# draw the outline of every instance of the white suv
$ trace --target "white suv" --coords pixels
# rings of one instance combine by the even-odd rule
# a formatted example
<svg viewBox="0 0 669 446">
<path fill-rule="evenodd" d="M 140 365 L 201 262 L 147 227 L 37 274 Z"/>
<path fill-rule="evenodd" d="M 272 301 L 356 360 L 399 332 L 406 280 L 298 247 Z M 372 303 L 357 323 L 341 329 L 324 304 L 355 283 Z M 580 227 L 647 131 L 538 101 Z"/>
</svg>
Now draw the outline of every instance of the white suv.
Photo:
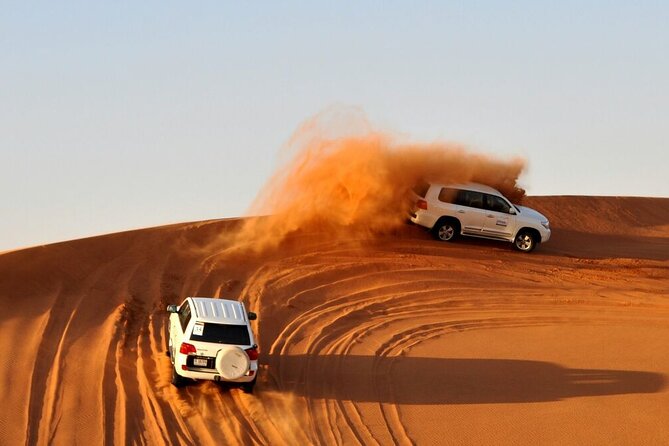
<svg viewBox="0 0 669 446">
<path fill-rule="evenodd" d="M 513 204 L 495 189 L 481 184 L 470 183 L 462 185 L 423 184 L 414 190 L 416 195 L 415 205 L 411 218 L 412 222 L 432 230 L 436 238 L 443 241 L 450 241 L 460 234 L 470 236 L 501 240 L 512 242 L 517 250 L 530 253 L 538 244 L 549 240 L 551 233 L 548 219 L 538 212 L 530 208 Z"/>
<path fill-rule="evenodd" d="M 188 379 L 221 381 L 239 384 L 246 393 L 252 393 L 257 378 L 258 368 L 258 352 L 253 333 L 249 322 L 257 317 L 253 312 L 246 312 L 243 303 L 231 300 L 200 297 L 189 297 L 180 305 L 167 305 L 169 315 L 168 336 L 168 352 L 173 366 L 172 384 L 179 388 Z"/>
</svg>

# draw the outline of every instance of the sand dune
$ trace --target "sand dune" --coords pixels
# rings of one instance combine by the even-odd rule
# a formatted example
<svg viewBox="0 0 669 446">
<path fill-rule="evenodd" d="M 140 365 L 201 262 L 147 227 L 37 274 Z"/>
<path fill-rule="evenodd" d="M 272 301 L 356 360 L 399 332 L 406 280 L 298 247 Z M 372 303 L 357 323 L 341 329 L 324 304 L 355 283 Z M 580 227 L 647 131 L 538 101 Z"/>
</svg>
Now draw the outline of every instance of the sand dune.
<svg viewBox="0 0 669 446">
<path fill-rule="evenodd" d="M 527 197 L 526 202 L 551 218 L 555 238 L 530 255 L 516 253 L 507 244 L 472 240 L 443 244 L 432 240 L 420 227 L 408 226 L 370 242 L 331 240 L 326 232 L 292 234 L 279 249 L 260 254 L 229 249 L 227 235 L 241 224 L 239 219 L 189 223 L 108 235 L 0 254 L 0 332 L 4 347 L 0 362 L 0 444 L 538 444 L 666 444 L 669 431 L 669 199 L 596 197 Z M 192 294 L 240 298 L 260 316 L 255 325 L 261 349 L 261 381 L 254 396 L 202 382 L 177 391 L 169 385 L 170 365 L 165 353 L 165 306 Z"/>
</svg>

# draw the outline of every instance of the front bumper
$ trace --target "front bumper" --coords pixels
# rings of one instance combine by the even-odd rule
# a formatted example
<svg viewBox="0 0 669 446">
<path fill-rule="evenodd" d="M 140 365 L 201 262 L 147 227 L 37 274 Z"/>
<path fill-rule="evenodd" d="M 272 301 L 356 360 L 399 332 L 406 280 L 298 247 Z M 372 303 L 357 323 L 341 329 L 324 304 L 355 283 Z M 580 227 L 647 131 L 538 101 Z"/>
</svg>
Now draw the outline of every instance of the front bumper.
<svg viewBox="0 0 669 446">
<path fill-rule="evenodd" d="M 550 229 L 545 229 L 540 232 L 541 238 L 541 243 L 544 243 L 550 240 L 552 234 Z"/>
</svg>

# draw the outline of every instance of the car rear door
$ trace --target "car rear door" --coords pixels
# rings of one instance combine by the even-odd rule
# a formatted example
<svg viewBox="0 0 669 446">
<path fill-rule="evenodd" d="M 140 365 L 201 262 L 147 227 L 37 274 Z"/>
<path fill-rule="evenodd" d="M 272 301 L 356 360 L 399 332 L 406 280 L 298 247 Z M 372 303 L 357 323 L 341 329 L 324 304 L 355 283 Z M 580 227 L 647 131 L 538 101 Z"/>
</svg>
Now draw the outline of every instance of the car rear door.
<svg viewBox="0 0 669 446">
<path fill-rule="evenodd" d="M 462 226 L 462 232 L 465 234 L 476 235 L 480 235 L 484 226 L 487 212 L 484 208 L 484 198 L 482 193 L 474 191 L 464 190 L 458 190 L 456 197 L 455 196 L 456 215 Z"/>
</svg>

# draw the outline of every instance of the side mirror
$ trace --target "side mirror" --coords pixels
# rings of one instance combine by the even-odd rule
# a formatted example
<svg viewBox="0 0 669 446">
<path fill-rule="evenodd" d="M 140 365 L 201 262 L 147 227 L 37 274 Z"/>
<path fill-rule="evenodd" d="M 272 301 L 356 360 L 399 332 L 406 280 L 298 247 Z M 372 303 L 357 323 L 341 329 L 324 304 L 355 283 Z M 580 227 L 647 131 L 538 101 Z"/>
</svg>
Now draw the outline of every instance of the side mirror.
<svg viewBox="0 0 669 446">
<path fill-rule="evenodd" d="M 511 207 L 509 209 L 509 214 L 514 215 L 516 215 L 516 211 L 515 208 Z"/>
<path fill-rule="evenodd" d="M 167 306 L 166 311 L 169 313 L 177 313 L 178 311 L 178 306 L 173 304 Z"/>
<path fill-rule="evenodd" d="M 258 319 L 257 318 L 257 314 L 253 312 L 248 312 L 248 318 L 250 321 Z"/>
</svg>

